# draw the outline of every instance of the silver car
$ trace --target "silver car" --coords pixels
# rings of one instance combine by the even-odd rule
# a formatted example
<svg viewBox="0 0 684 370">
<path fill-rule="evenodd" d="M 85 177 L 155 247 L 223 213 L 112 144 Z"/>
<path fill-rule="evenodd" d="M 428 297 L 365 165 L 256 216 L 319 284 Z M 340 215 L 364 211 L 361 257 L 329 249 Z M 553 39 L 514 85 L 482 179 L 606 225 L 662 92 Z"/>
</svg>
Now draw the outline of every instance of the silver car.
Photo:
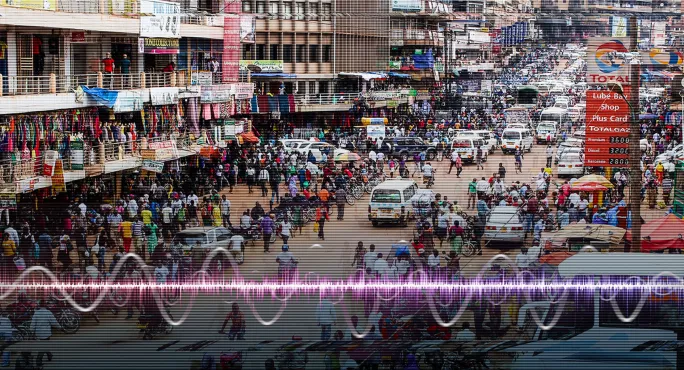
<svg viewBox="0 0 684 370">
<path fill-rule="evenodd" d="M 518 243 L 522 244 L 524 240 L 523 220 L 518 207 L 510 206 L 495 206 L 488 215 L 483 238 L 488 242 L 497 242 Z"/>
</svg>

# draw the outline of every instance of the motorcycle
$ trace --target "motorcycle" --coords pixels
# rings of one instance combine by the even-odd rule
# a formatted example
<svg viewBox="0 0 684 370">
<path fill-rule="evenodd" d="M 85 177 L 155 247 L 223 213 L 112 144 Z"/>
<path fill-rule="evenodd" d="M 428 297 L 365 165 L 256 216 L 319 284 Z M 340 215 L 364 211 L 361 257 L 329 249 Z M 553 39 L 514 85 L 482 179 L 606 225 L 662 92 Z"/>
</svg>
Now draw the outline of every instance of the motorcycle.
<svg viewBox="0 0 684 370">
<path fill-rule="evenodd" d="M 424 176 L 423 177 L 423 183 L 427 189 L 431 188 L 434 184 L 434 179 L 435 175 L 433 172 L 433 175 L 428 177 Z"/>
<path fill-rule="evenodd" d="M 154 316 L 142 314 L 138 320 L 137 327 L 143 335 L 143 340 L 153 339 L 154 337 L 172 333 L 173 326 L 166 321 L 159 317 L 159 322 L 155 323 L 153 322 Z"/>
</svg>

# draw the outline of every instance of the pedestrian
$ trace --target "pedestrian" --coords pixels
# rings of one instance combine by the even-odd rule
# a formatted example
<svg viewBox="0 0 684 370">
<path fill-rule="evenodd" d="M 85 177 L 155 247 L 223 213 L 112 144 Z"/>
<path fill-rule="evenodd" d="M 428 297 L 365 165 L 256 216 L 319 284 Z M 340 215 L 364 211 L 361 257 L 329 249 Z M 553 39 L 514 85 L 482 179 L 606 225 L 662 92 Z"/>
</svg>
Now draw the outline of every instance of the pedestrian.
<svg viewBox="0 0 684 370">
<path fill-rule="evenodd" d="M 288 244 L 288 241 L 291 236 L 291 231 L 293 227 L 291 223 L 290 222 L 289 217 L 286 215 L 283 220 L 279 225 L 281 237 L 283 241 L 283 244 Z"/>
<path fill-rule="evenodd" d="M 339 188 L 335 193 L 335 199 L 337 206 L 337 220 L 341 220 L 340 221 L 344 220 L 344 215 L 345 211 L 346 201 L 347 194 L 344 188 Z"/>
<path fill-rule="evenodd" d="M 269 248 L 270 241 L 271 235 L 274 231 L 275 225 L 273 220 L 274 216 L 272 213 L 268 215 L 264 216 L 261 222 L 262 235 L 264 244 L 264 253 L 270 253 Z"/>
<path fill-rule="evenodd" d="M 467 209 L 475 208 L 476 203 L 477 199 L 477 186 L 478 186 L 476 178 L 472 178 L 474 179 L 468 184 L 468 202 Z"/>
<path fill-rule="evenodd" d="M 127 89 L 131 86 L 129 86 L 130 82 L 130 68 L 131 62 L 128 58 L 127 54 L 123 54 L 122 57 L 120 69 L 121 69 L 122 79 L 122 85 L 123 89 Z"/>
<path fill-rule="evenodd" d="M 145 240 L 144 225 L 139 217 L 136 217 L 135 221 L 133 222 L 131 226 L 133 241 L 133 245 L 135 253 L 139 255 L 144 261 L 146 258 L 145 253 L 146 249 Z"/>
<path fill-rule="evenodd" d="M 35 247 L 36 243 L 32 233 L 31 234 L 28 227 L 23 227 L 22 232 L 20 236 L 19 250 L 19 254 L 24 258 L 28 266 L 34 265 L 34 257 L 36 256 L 35 251 Z"/>
<path fill-rule="evenodd" d="M 477 170 L 481 169 L 484 170 L 483 161 L 483 151 L 480 145 L 476 150 L 476 158 Z"/>
<path fill-rule="evenodd" d="M 153 223 L 146 227 L 147 250 L 151 260 L 154 253 L 158 243 L 158 226 L 154 223 Z M 143 251 L 143 260 L 145 254 Z"/>
<path fill-rule="evenodd" d="M 126 254 L 130 253 L 132 242 L 133 236 L 132 231 L 132 227 L 133 223 L 127 219 L 120 224 L 119 229 L 119 233 L 122 237 L 123 244 L 123 248 Z"/>
<path fill-rule="evenodd" d="M 551 144 L 548 144 L 547 148 L 546 149 L 546 167 L 549 168 L 552 166 L 553 154 L 553 148 Z"/>
<path fill-rule="evenodd" d="M 225 334 L 225 328 L 229 321 L 231 324 L 228 334 L 228 340 L 244 340 L 244 338 L 246 327 L 246 321 L 243 313 L 241 312 L 237 303 L 233 303 L 231 309 L 231 310 L 225 318 L 222 326 L 218 333 Z"/>
<path fill-rule="evenodd" d="M 504 180 L 506 176 L 506 170 L 504 166 L 503 167 L 503 163 L 499 163 L 498 174 L 501 179 Z"/>
<path fill-rule="evenodd" d="M 112 78 L 115 67 L 115 62 L 112 58 L 110 53 L 106 53 L 105 58 L 102 59 L 100 63 L 104 65 L 103 70 L 105 78 L 104 82 L 107 89 L 113 89 L 112 82 Z"/>
<path fill-rule="evenodd" d="M 270 178 L 269 172 L 267 168 L 266 169 L 265 167 L 260 170 L 258 179 L 260 187 L 261 187 L 262 197 L 266 197 L 268 196 L 268 192 L 267 185 L 269 184 Z"/>
<path fill-rule="evenodd" d="M 316 315 L 318 326 L 322 327 L 321 328 L 321 334 L 320 338 L 323 342 L 329 340 L 331 336 L 332 328 L 336 321 L 336 311 L 334 306 L 329 299 L 324 297 L 321 300 L 317 308 Z"/>
<path fill-rule="evenodd" d="M 316 221 L 318 224 L 318 238 L 321 240 L 325 240 L 324 230 L 325 222 L 329 220 L 329 216 L 327 208 L 325 205 L 320 205 L 322 206 L 319 206 L 316 212 Z"/>
<path fill-rule="evenodd" d="M 39 257 L 37 263 L 39 266 L 43 266 L 48 268 L 52 271 L 53 265 L 52 237 L 48 234 L 47 229 L 43 229 L 39 234 L 38 238 L 39 252 Z"/>
<path fill-rule="evenodd" d="M 41 300 L 40 305 L 33 315 L 30 326 L 30 329 L 34 334 L 38 341 L 48 341 L 52 335 L 52 328 L 56 327 L 62 330 L 62 328 L 52 313 L 47 307 L 47 300 Z M 42 343 L 37 355 L 36 364 L 37 368 L 42 368 L 43 364 L 43 356 L 47 353 L 48 361 L 52 361 L 53 357 L 53 353 L 44 347 L 49 347 L 44 343 Z"/>
<path fill-rule="evenodd" d="M 230 200 L 228 200 L 225 194 L 222 197 L 221 205 L 220 205 L 222 216 L 223 226 L 226 227 L 231 227 L 232 229 L 232 224 L 230 220 L 230 216 L 231 204 Z"/>
</svg>

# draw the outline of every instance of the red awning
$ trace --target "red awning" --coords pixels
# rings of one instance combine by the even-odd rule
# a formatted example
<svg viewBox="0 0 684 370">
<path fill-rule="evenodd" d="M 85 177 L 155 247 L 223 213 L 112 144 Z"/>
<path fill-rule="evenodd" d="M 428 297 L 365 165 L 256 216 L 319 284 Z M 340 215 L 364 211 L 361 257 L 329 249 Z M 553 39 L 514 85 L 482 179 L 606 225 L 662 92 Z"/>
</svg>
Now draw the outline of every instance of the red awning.
<svg viewBox="0 0 684 370">
<path fill-rule="evenodd" d="M 683 220 L 672 214 L 666 216 L 646 223 L 642 227 L 642 237 L 643 239 L 641 243 L 642 251 L 652 251 L 668 249 L 684 249 L 684 220 Z M 631 232 L 628 230 L 626 237 L 631 241 Z"/>
</svg>

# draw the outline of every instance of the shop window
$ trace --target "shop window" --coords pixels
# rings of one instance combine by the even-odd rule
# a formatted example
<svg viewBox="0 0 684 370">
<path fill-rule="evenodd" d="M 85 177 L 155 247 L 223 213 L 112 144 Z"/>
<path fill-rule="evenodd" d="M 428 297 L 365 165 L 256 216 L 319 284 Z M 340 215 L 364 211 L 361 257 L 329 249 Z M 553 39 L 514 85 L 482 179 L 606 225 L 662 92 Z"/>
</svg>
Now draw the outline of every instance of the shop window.
<svg viewBox="0 0 684 370">
<path fill-rule="evenodd" d="M 314 63 L 318 62 L 320 61 L 319 56 L 319 45 L 310 45 L 309 48 L 309 62 Z"/>
<path fill-rule="evenodd" d="M 245 60 L 250 60 L 254 59 L 254 49 L 252 44 L 244 44 L 243 47 L 242 59 Z"/>
<path fill-rule="evenodd" d="M 283 62 L 286 63 L 292 63 L 294 59 L 293 58 L 293 45 L 283 45 Z"/>
<path fill-rule="evenodd" d="M 323 49 L 322 62 L 324 63 L 328 63 L 332 61 L 332 45 L 323 45 Z"/>
<path fill-rule="evenodd" d="M 296 60 L 298 63 L 302 63 L 306 62 L 306 45 L 297 45 L 296 50 Z"/>
</svg>

